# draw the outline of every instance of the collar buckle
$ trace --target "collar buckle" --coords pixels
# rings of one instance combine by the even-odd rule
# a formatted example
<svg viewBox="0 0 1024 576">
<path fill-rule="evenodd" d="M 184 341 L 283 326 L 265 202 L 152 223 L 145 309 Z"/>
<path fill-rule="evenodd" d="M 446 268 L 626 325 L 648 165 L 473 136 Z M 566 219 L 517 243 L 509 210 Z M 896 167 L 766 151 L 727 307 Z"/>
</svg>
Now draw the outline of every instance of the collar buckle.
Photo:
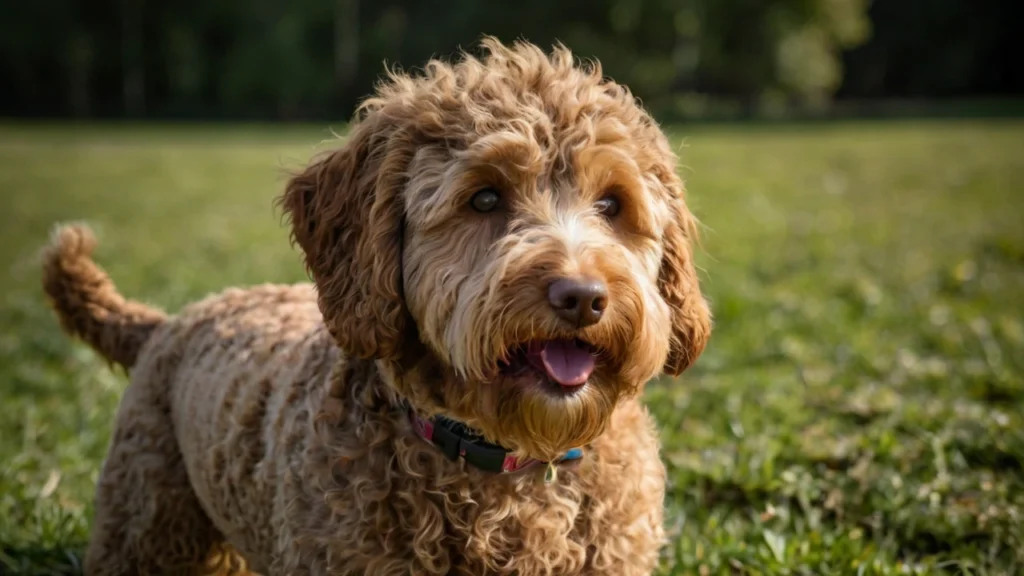
<svg viewBox="0 0 1024 576">
<path fill-rule="evenodd" d="M 463 439 L 452 431 L 442 419 L 435 419 L 433 429 L 433 434 L 430 440 L 450 461 L 456 461 L 463 451 L 462 445 Z"/>
<path fill-rule="evenodd" d="M 503 471 L 507 451 L 503 448 L 489 444 L 480 439 L 469 436 L 462 424 L 443 417 L 438 417 L 433 420 L 433 434 L 431 440 L 449 460 L 455 461 L 460 457 L 464 458 L 469 464 L 486 471 L 497 472 Z"/>
</svg>

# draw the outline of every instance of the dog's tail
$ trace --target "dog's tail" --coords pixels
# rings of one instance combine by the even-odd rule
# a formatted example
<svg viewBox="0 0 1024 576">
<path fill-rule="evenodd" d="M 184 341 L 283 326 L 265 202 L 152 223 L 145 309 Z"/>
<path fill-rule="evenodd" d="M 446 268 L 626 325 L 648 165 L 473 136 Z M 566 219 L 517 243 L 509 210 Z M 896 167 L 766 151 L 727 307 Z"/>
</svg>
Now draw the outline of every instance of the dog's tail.
<svg viewBox="0 0 1024 576">
<path fill-rule="evenodd" d="M 122 297 L 105 271 L 95 264 L 90 257 L 97 243 L 91 229 L 81 225 L 64 225 L 56 228 L 44 256 L 43 285 L 65 331 L 83 340 L 110 362 L 117 363 L 127 369 L 134 364 L 140 350 L 153 331 L 167 319 L 166 315 L 161 311 L 137 302 L 127 300 Z"/>
</svg>

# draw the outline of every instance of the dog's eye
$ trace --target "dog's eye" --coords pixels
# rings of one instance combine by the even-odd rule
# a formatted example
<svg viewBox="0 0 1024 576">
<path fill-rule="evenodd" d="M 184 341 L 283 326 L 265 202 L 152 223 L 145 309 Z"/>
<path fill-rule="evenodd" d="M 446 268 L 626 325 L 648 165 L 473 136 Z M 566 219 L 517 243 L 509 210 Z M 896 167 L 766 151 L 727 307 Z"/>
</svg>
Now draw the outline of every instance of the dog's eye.
<svg viewBox="0 0 1024 576">
<path fill-rule="evenodd" d="M 475 193 L 470 202 L 473 209 L 479 212 L 484 213 L 492 211 L 499 203 L 500 197 L 497 191 L 492 188 L 486 188 Z"/>
<path fill-rule="evenodd" d="M 597 202 L 595 205 L 599 213 L 607 218 L 611 218 L 617 215 L 620 210 L 620 204 L 618 199 L 614 196 L 606 196 Z"/>
</svg>

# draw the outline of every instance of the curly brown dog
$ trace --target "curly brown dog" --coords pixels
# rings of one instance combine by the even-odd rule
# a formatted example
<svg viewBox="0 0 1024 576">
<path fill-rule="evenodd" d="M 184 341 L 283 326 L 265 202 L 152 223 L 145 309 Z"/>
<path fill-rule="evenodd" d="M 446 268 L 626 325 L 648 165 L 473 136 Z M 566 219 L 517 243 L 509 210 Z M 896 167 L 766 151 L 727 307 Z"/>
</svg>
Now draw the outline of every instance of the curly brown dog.
<svg viewBox="0 0 1024 576">
<path fill-rule="evenodd" d="M 187 307 L 174 317 L 121 297 L 105 273 L 90 260 L 95 239 L 84 226 L 59 227 L 46 257 L 45 288 L 65 328 L 132 373 L 98 485 L 92 536 L 86 560 L 88 574 L 229 573 L 301 574 L 624 575 L 652 573 L 662 545 L 665 477 L 654 423 L 638 398 L 646 382 L 660 373 L 679 374 L 701 354 L 711 330 L 708 306 L 700 291 L 691 252 L 696 228 L 667 138 L 625 88 L 602 77 L 599 65 L 579 65 L 563 46 L 548 54 L 525 42 L 507 46 L 487 38 L 482 59 L 464 55 L 453 65 L 432 61 L 418 77 L 394 72 L 364 104 L 345 143 L 291 178 L 280 201 L 314 284 L 231 289 Z"/>
</svg>

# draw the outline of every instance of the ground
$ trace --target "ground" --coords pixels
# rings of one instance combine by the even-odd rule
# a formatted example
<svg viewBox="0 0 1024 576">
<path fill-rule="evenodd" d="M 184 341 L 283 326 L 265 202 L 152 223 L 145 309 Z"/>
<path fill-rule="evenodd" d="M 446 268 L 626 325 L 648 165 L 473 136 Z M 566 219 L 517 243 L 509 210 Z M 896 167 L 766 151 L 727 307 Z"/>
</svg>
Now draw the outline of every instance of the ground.
<svg viewBox="0 0 1024 576">
<path fill-rule="evenodd" d="M 671 538 L 661 573 L 861 574 L 929 573 L 1018 574 L 1024 571 L 1024 155 L 1024 121 L 981 122 L 794 124 L 789 126 L 674 128 L 693 207 L 705 227 L 700 264 L 717 327 L 705 355 L 681 380 L 652 382 L 646 398 L 661 427 L 671 484 L 667 504 Z M 8 125 L 0 128 L 0 497 L 0 573 L 74 573 L 87 536 L 93 487 L 125 380 L 85 348 L 64 338 L 42 300 L 36 256 L 54 221 L 84 219 L 96 226 L 101 242 L 98 257 L 124 292 L 171 310 L 222 286 L 305 279 L 272 203 L 290 169 L 298 167 L 330 132 L 316 128 L 223 127 L 179 128 Z"/>
</svg>

